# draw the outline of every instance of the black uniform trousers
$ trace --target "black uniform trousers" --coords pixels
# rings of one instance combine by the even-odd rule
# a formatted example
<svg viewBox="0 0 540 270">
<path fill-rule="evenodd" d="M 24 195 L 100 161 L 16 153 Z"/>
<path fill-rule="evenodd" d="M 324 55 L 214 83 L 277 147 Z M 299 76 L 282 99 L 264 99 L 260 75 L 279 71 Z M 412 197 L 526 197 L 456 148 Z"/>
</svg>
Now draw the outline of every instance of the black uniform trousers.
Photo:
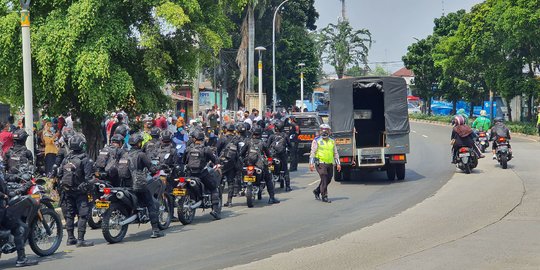
<svg viewBox="0 0 540 270">
<path fill-rule="evenodd" d="M 89 205 L 88 198 L 87 194 L 77 191 L 70 191 L 66 190 L 62 191 L 60 204 L 66 223 L 66 229 L 69 231 L 73 231 L 75 226 L 74 222 L 75 216 L 78 216 L 78 223 L 77 225 L 78 231 L 84 233 L 86 230 L 87 219 L 89 214 Z"/>
<path fill-rule="evenodd" d="M 327 189 L 332 179 L 333 175 L 333 164 L 318 163 L 320 164 L 316 165 L 316 169 L 319 175 L 321 180 L 319 185 L 316 189 L 316 192 L 320 193 L 323 198 L 327 197 L 328 193 Z"/>
</svg>

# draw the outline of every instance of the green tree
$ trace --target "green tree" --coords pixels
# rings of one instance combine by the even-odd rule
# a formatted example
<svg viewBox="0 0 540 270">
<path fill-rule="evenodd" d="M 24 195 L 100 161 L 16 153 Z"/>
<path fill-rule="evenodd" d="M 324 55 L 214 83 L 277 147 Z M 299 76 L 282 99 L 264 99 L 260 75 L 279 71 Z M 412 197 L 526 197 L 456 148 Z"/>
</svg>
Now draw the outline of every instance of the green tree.
<svg viewBox="0 0 540 270">
<path fill-rule="evenodd" d="M 384 69 L 381 65 L 377 64 L 375 68 L 376 69 L 369 72 L 368 73 L 369 76 L 387 76 L 391 75 L 388 71 Z"/>
<path fill-rule="evenodd" d="M 321 30 L 319 37 L 319 43 L 321 55 L 321 59 L 333 66 L 337 74 L 338 78 L 342 78 L 348 66 L 352 64 L 357 65 L 367 65 L 367 58 L 372 42 L 371 34 L 369 30 L 365 29 L 354 30 L 347 20 L 343 20 L 335 24 L 329 24 L 328 26 Z"/>
<path fill-rule="evenodd" d="M 50 114 L 58 114 L 70 110 L 81 119 L 83 131 L 88 138 L 90 150 L 95 151 L 100 141 L 99 122 L 106 111 L 121 108 L 134 112 L 160 111 L 168 105 L 168 100 L 160 89 L 169 80 L 180 80 L 194 74 L 198 56 L 204 62 L 218 52 L 220 48 L 232 45 L 229 32 L 232 25 L 226 14 L 228 9 L 243 8 L 237 1 L 189 0 L 142 0 L 133 2 L 96 0 L 62 1 L 45 0 L 36 2 L 31 8 L 32 19 L 33 79 L 36 108 L 46 108 Z M 3 1 L 0 5 L 0 86 L 3 90 L 0 94 L 16 105 L 22 105 L 22 69 L 19 19 L 17 14 L 18 8 L 16 1 Z"/>
</svg>

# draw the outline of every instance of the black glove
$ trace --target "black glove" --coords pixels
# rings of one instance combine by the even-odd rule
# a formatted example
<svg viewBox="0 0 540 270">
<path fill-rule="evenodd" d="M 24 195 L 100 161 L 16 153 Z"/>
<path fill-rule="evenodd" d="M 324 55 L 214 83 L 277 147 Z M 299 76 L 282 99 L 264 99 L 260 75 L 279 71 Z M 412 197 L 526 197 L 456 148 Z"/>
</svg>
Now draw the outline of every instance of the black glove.
<svg viewBox="0 0 540 270">
<path fill-rule="evenodd" d="M 82 192 L 86 193 L 90 191 L 92 187 L 92 184 L 89 182 L 84 182 L 79 185 L 77 189 Z"/>
</svg>

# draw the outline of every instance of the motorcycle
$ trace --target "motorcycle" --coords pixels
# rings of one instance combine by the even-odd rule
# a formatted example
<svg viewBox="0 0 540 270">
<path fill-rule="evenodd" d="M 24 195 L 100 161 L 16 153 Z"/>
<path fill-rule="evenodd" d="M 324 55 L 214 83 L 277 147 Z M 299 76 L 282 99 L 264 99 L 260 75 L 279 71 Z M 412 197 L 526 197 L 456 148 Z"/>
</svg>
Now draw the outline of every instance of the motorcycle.
<svg viewBox="0 0 540 270">
<path fill-rule="evenodd" d="M 27 195 L 17 194 L 8 201 L 8 207 L 6 210 L 6 216 L 15 219 L 21 219 L 28 224 L 29 231 L 27 240 L 33 252 L 40 257 L 49 256 L 55 253 L 59 247 L 61 243 L 63 235 L 63 228 L 61 220 L 57 213 L 52 209 L 41 207 L 39 199 L 34 199 L 36 193 Z M 7 254 L 15 252 L 16 248 L 14 242 L 14 238 L 10 231 L 0 231 L 0 249 L 1 253 Z M 16 186 L 8 185 L 8 189 L 20 189 L 20 185 L 16 184 Z"/>
<path fill-rule="evenodd" d="M 250 165 L 243 168 L 242 187 L 241 194 L 245 194 L 247 205 L 250 209 L 254 206 L 255 196 L 257 196 L 257 199 L 260 200 L 262 199 L 262 192 L 265 187 L 265 181 L 262 179 L 263 175 L 263 170 L 253 165 Z"/>
<path fill-rule="evenodd" d="M 147 207 L 140 207 L 138 199 L 136 194 L 132 188 L 118 187 L 107 187 L 103 185 L 99 187 L 103 195 L 95 204 L 96 208 L 105 210 L 102 216 L 102 233 L 106 241 L 112 244 L 120 242 L 125 238 L 129 225 L 134 223 L 143 224 L 150 222 L 149 213 Z M 152 177 L 147 186 L 153 196 L 154 202 L 158 207 L 158 215 L 159 219 L 158 226 L 159 230 L 165 230 L 170 226 L 171 220 L 171 212 L 170 205 L 171 197 L 166 191 L 166 187 L 167 183 L 166 178 L 160 175 L 159 177 Z"/>
<path fill-rule="evenodd" d="M 101 228 L 102 222 L 102 217 L 106 209 L 96 207 L 95 202 L 104 195 L 100 191 L 102 187 L 106 188 L 110 188 L 113 186 L 109 182 L 101 179 L 106 179 L 106 174 L 102 173 L 98 176 L 100 180 L 95 183 L 91 193 L 88 194 L 88 200 L 91 206 L 91 210 L 90 215 L 88 219 L 88 226 L 93 229 L 97 229 Z"/>
<path fill-rule="evenodd" d="M 271 172 L 273 182 L 276 183 L 280 182 L 279 183 L 280 188 L 284 188 L 285 184 L 285 173 L 283 170 L 283 166 L 281 166 L 281 162 L 280 159 L 276 158 L 268 157 L 268 159 L 267 159 L 270 172 Z"/>
<path fill-rule="evenodd" d="M 487 132 L 481 131 L 478 132 L 477 143 L 482 153 L 485 153 L 485 151 L 489 146 L 489 138 Z"/>
<path fill-rule="evenodd" d="M 460 147 L 457 154 L 457 159 L 456 166 L 467 174 L 470 174 L 472 171 L 472 169 L 476 168 L 478 164 L 478 158 L 475 153 L 473 149 L 468 147 Z"/>
<path fill-rule="evenodd" d="M 512 154 L 511 150 L 509 146 L 509 143 L 507 139 L 503 137 L 499 137 L 497 140 L 497 144 L 496 153 L 497 160 L 502 168 L 507 170 L 508 166 L 508 162 L 512 159 Z"/>
<path fill-rule="evenodd" d="M 176 205 L 178 206 L 177 212 L 179 220 L 183 225 L 187 225 L 193 222 L 197 208 L 208 209 L 212 209 L 211 190 L 206 187 L 199 177 L 187 176 L 174 179 L 177 183 L 176 187 L 174 187 L 172 193 L 175 198 Z M 218 203 L 219 207 L 218 211 L 221 211 L 222 203 L 222 189 L 219 187 L 219 201 Z M 214 173 L 213 170 L 209 170 L 209 173 Z"/>
</svg>

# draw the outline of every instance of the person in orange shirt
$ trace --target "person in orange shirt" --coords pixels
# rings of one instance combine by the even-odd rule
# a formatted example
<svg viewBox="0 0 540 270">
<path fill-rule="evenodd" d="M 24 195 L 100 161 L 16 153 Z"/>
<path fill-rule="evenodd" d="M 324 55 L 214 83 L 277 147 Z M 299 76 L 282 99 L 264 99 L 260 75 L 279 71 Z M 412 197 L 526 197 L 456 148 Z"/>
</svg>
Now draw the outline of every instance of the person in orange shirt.
<svg viewBox="0 0 540 270">
<path fill-rule="evenodd" d="M 54 142 L 58 139 L 58 134 L 50 121 L 47 121 L 45 125 L 43 130 L 42 137 L 43 143 L 45 147 L 44 151 L 45 157 L 45 171 L 47 174 L 51 173 L 56 160 L 56 157 L 58 153 L 58 149 Z"/>
</svg>

